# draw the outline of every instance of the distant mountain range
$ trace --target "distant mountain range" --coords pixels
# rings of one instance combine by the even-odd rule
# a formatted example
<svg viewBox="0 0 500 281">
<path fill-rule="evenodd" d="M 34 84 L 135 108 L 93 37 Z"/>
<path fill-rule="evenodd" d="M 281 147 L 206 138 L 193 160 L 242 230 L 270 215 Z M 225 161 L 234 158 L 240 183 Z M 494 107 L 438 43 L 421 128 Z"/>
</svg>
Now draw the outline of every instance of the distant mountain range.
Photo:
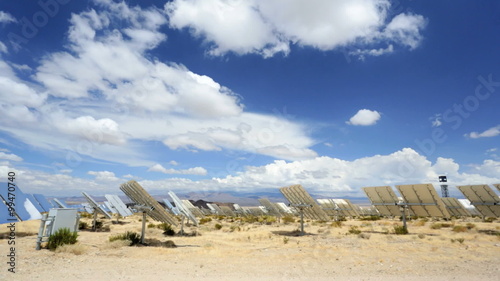
<svg viewBox="0 0 500 281">
<path fill-rule="evenodd" d="M 200 200 L 208 202 L 233 203 L 239 204 L 241 206 L 256 206 L 260 205 L 257 199 L 266 198 L 273 202 L 287 202 L 286 198 L 279 192 L 264 192 L 248 193 L 226 192 L 204 192 L 206 193 L 191 192 L 186 194 L 180 193 L 176 193 L 180 199 L 185 199 L 190 200 L 193 202 Z M 70 197 L 56 197 L 71 205 L 77 205 L 86 202 L 86 199 L 82 196 L 74 196 Z M 362 205 L 370 205 L 368 198 L 350 197 L 342 197 L 342 199 L 349 199 L 352 203 Z M 170 197 L 166 194 L 162 195 L 152 195 L 156 200 L 161 201 L 165 199 L 172 201 Z M 97 202 L 107 201 L 104 196 L 94 196 L 90 194 Z M 130 202 L 130 200 L 124 195 L 118 196 L 125 202 Z M 312 197 L 316 199 L 326 197 L 322 196 L 311 194 Z"/>
</svg>

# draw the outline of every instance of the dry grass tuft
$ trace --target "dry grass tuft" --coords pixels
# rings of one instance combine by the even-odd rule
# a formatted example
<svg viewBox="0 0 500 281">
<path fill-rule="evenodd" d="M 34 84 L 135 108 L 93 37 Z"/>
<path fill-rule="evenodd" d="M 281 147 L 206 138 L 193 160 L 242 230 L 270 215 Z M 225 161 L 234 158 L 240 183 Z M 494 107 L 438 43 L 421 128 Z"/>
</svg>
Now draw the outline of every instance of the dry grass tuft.
<svg viewBox="0 0 500 281">
<path fill-rule="evenodd" d="M 343 224 L 342 221 L 335 221 L 331 223 L 331 227 L 334 227 L 341 228 Z"/>
<path fill-rule="evenodd" d="M 127 247 L 130 245 L 130 241 L 126 240 L 115 240 L 115 241 L 104 244 L 101 248 L 105 250 L 109 250 L 118 249 L 123 247 Z"/>
<path fill-rule="evenodd" d="M 81 255 L 87 252 L 87 248 L 84 245 L 80 244 L 66 244 L 56 248 L 55 251 L 57 253 L 70 253 L 76 255 Z"/>
<path fill-rule="evenodd" d="M 282 222 L 285 224 L 293 223 L 295 222 L 295 218 L 293 216 L 287 215 L 288 216 L 284 216 L 282 219 Z"/>
<path fill-rule="evenodd" d="M 469 228 L 465 226 L 459 225 L 455 225 L 452 230 L 454 232 L 458 232 L 456 233 L 463 232 L 467 232 L 467 231 Z"/>
<path fill-rule="evenodd" d="M 412 225 L 415 226 L 423 226 L 427 223 L 426 222 L 425 220 L 420 220 L 416 221 L 413 221 Z"/>
<path fill-rule="evenodd" d="M 367 239 L 367 240 L 370 239 L 370 234 L 366 233 L 360 233 L 359 235 L 358 233 L 358 238 Z"/>
</svg>

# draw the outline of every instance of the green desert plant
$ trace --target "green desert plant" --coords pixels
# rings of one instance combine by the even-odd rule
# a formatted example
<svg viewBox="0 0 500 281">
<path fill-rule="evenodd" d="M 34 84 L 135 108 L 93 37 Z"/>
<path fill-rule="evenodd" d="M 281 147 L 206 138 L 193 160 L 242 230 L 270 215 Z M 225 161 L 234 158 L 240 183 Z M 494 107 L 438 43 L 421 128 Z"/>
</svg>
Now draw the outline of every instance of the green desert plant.
<svg viewBox="0 0 500 281">
<path fill-rule="evenodd" d="M 403 226 L 394 226 L 394 233 L 398 235 L 401 235 L 408 234 L 408 229 Z"/>
<path fill-rule="evenodd" d="M 472 223 L 466 223 L 466 226 L 468 230 L 470 230 L 476 227 L 476 225 Z"/>
<path fill-rule="evenodd" d="M 259 221 L 259 218 L 256 216 L 251 215 L 244 217 L 242 220 L 243 222 L 248 223 L 254 223 Z"/>
<path fill-rule="evenodd" d="M 438 223 L 435 223 L 431 225 L 430 228 L 433 229 L 440 229 L 442 228 L 442 224 Z"/>
<path fill-rule="evenodd" d="M 222 225 L 220 224 L 216 224 L 215 227 L 216 230 L 220 230 L 222 227 Z"/>
<path fill-rule="evenodd" d="M 163 230 L 163 234 L 169 236 L 173 236 L 175 235 L 175 231 L 170 224 L 164 223 L 162 223 L 156 226 L 156 227 L 162 230 Z"/>
<path fill-rule="evenodd" d="M 370 234 L 366 233 L 362 233 L 358 234 L 358 237 L 364 239 L 368 239 L 370 238 Z"/>
<path fill-rule="evenodd" d="M 212 221 L 212 218 L 208 217 L 203 217 L 205 218 L 201 218 L 199 221 L 200 224 L 204 224 Z"/>
<path fill-rule="evenodd" d="M 351 226 L 349 230 L 347 231 L 351 234 L 359 234 L 361 233 L 361 229 L 360 231 L 357 226 Z"/>
<path fill-rule="evenodd" d="M 380 216 L 372 215 L 370 216 L 368 216 L 360 217 L 361 222 L 362 221 L 376 221 L 381 219 L 381 217 Z"/>
<path fill-rule="evenodd" d="M 465 232 L 469 229 L 465 226 L 459 225 L 455 225 L 452 230 L 454 232 Z"/>
<path fill-rule="evenodd" d="M 287 224 L 290 223 L 294 223 L 295 221 L 294 217 L 289 215 L 285 216 L 282 219 L 283 223 Z"/>
<path fill-rule="evenodd" d="M 89 226 L 87 222 L 80 221 L 79 224 L 79 230 L 89 229 L 88 228 Z"/>
<path fill-rule="evenodd" d="M 102 221 L 95 221 L 95 226 L 94 224 L 93 229 L 98 230 L 102 229 L 103 223 Z"/>
<path fill-rule="evenodd" d="M 134 232 L 127 231 L 126 233 L 114 235 L 109 237 L 109 241 L 111 242 L 119 240 L 126 240 L 130 241 L 130 244 L 128 245 L 132 246 L 140 243 L 141 239 L 141 237 L 138 233 Z"/>
<path fill-rule="evenodd" d="M 338 228 L 342 227 L 343 224 L 342 221 L 335 221 L 334 222 L 333 221 L 331 225 L 332 227 L 336 227 Z"/>
<path fill-rule="evenodd" d="M 275 222 L 276 222 L 276 217 L 272 216 L 263 216 L 259 218 L 259 222 L 263 224 L 270 225 Z"/>
<path fill-rule="evenodd" d="M 80 212 L 80 217 L 83 218 L 91 218 L 93 217 L 92 214 L 86 212 L 82 212 L 81 214 Z"/>
<path fill-rule="evenodd" d="M 239 226 L 233 225 L 230 227 L 230 232 L 239 231 L 241 231 L 241 228 Z"/>
<path fill-rule="evenodd" d="M 71 232 L 69 228 L 59 228 L 54 234 L 50 235 L 48 241 L 48 246 L 47 244 L 48 249 L 53 250 L 57 249 L 59 246 L 67 244 L 75 244 L 77 241 L 78 233 L 76 232 Z"/>
</svg>

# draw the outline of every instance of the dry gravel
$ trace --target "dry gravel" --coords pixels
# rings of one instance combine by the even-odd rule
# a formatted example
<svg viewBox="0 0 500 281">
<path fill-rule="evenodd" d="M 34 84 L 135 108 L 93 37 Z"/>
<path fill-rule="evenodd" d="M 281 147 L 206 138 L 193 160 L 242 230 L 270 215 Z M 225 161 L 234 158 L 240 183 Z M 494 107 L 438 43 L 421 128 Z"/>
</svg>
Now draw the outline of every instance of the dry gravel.
<svg viewBox="0 0 500 281">
<path fill-rule="evenodd" d="M 63 252 L 54 252 L 44 249 L 36 252 L 35 244 L 39 221 L 32 221 L 16 223 L 16 273 L 7 272 L 9 246 L 6 239 L 0 241 L 0 280 L 307 280 L 402 280 L 497 280 L 500 275 L 500 236 L 487 235 L 478 231 L 486 229 L 500 231 L 500 223 L 473 222 L 476 228 L 460 233 L 454 233 L 451 228 L 431 229 L 432 222 L 410 222 L 409 227 L 411 233 L 407 235 L 386 234 L 398 221 L 385 220 L 366 222 L 353 220 L 344 222 L 342 228 L 334 227 L 327 223 L 308 222 L 306 228 L 308 235 L 300 237 L 292 236 L 291 232 L 297 228 L 297 224 L 278 224 L 268 225 L 215 221 L 188 230 L 200 232 L 201 236 L 189 237 L 167 237 L 157 228 L 147 228 L 146 239 L 171 240 L 179 247 L 175 248 L 125 246 L 122 242 L 109 242 L 109 236 L 129 230 L 140 232 L 139 216 L 121 220 L 125 224 L 112 224 L 108 219 L 103 222 L 111 227 L 111 232 L 79 231 L 78 245 L 67 247 Z M 349 234 L 350 226 L 358 226 L 362 234 Z M 214 223 L 222 223 L 223 229 L 215 230 Z M 456 220 L 455 225 L 466 225 L 464 221 Z M 6 225 L 0 225 L 0 233 L 5 232 Z M 34 234 L 20 238 L 20 233 L 30 233 Z M 232 231 L 230 226 L 239 227 Z"/>
</svg>

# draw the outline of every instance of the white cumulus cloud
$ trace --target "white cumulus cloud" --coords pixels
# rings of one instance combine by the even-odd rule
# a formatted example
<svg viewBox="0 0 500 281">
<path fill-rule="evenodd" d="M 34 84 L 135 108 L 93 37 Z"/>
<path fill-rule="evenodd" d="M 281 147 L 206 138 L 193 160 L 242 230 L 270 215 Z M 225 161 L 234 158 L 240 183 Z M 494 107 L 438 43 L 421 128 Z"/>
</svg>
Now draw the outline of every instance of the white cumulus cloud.
<svg viewBox="0 0 500 281">
<path fill-rule="evenodd" d="M 2 11 L 0 11 L 0 23 L 5 23 L 16 22 L 16 19 L 10 14 L 6 12 Z"/>
<path fill-rule="evenodd" d="M 19 162 L 24 160 L 19 156 L 14 154 L 7 153 L 0 151 L 0 159 L 8 160 L 11 161 L 15 161 Z"/>
<path fill-rule="evenodd" d="M 89 171 L 88 174 L 94 176 L 95 176 L 95 180 L 99 182 L 103 181 L 104 182 L 117 181 L 121 180 L 120 179 L 116 177 L 114 173 L 109 171 Z"/>
<path fill-rule="evenodd" d="M 446 175 L 451 186 L 475 184 L 495 184 L 500 182 L 499 170 L 500 161 L 488 160 L 470 167 L 462 167 L 451 158 L 439 158 L 433 163 L 409 147 L 390 154 L 376 155 L 355 159 L 350 161 L 326 156 L 294 161 L 277 160 L 272 163 L 261 166 L 247 166 L 243 171 L 227 176 L 198 180 L 192 180 L 180 177 L 157 180 L 143 180 L 139 183 L 149 190 L 153 189 L 158 191 L 166 189 L 185 192 L 222 191 L 276 191 L 279 187 L 295 184 L 301 184 L 311 193 L 337 197 L 348 196 L 366 197 L 361 187 L 371 186 L 427 183 L 431 183 L 439 189 L 438 175 Z M 89 171 L 88 175 L 94 175 L 94 179 L 85 179 L 62 173 L 57 174 L 25 169 L 15 169 L 11 167 L 0 165 L 0 172 L 14 171 L 19 175 L 23 175 L 17 180 L 25 193 L 45 193 L 48 189 L 53 194 L 79 194 L 83 191 L 91 191 L 95 193 L 103 193 L 116 192 L 120 180 L 127 181 L 116 177 L 114 172 L 108 171 Z M 173 170 L 166 168 L 159 164 L 150 165 L 150 171 L 165 172 L 175 174 L 201 174 L 205 170 L 200 167 L 183 170 Z M 460 192 L 455 188 L 450 188 L 451 196 L 461 196 Z M 123 177 L 130 178 L 131 174 Z"/>
<path fill-rule="evenodd" d="M 346 123 L 350 125 L 365 126 L 370 126 L 376 124 L 379 119 L 381 118 L 381 114 L 378 112 L 373 110 L 365 109 L 361 109 L 353 116 Z"/>
<path fill-rule="evenodd" d="M 167 174 L 172 174 L 193 175 L 205 175 L 207 174 L 207 170 L 201 167 L 197 167 L 186 169 L 168 169 L 164 167 L 160 164 L 156 164 L 151 167 L 147 170 L 150 171 L 159 172 Z"/>
<path fill-rule="evenodd" d="M 422 15 L 402 13 L 391 19 L 387 18 L 391 3 L 386 0 L 317 0 L 313 1 L 299 0 L 176 0 L 165 4 L 165 11 L 169 18 L 170 27 L 180 29 L 187 28 L 195 37 L 200 37 L 210 44 L 209 54 L 222 55 L 228 52 L 239 54 L 255 53 L 268 57 L 280 52 L 286 55 L 290 50 L 290 44 L 313 47 L 322 50 L 332 50 L 339 47 L 354 46 L 357 50 L 349 54 L 363 57 L 369 55 L 377 56 L 393 52 L 395 45 L 407 47 L 414 50 L 422 40 L 421 33 L 427 23 Z M 385 48 L 374 48 L 370 46 L 383 44 Z"/>
<path fill-rule="evenodd" d="M 500 125 L 499 125 L 488 129 L 483 132 L 480 133 L 476 132 L 472 132 L 468 134 L 464 135 L 466 136 L 474 139 L 478 138 L 489 137 L 494 137 L 500 135 Z"/>
<path fill-rule="evenodd" d="M 225 149 L 257 153 L 289 160 L 308 158 L 318 156 L 309 148 L 315 141 L 307 135 L 304 124 L 291 121 L 280 113 L 275 115 L 257 114 L 246 111 L 237 94 L 207 75 L 195 73 L 182 64 L 159 60 L 149 53 L 168 39 L 160 28 L 168 22 L 164 12 L 154 7 L 147 8 L 133 7 L 123 2 L 101 0 L 96 2 L 99 9 L 89 9 L 71 16 L 65 49 L 47 54 L 38 60 L 39 64 L 28 68 L 8 63 L 0 59 L 0 90 L 13 95 L 1 95 L 0 108 L 2 112 L 1 129 L 21 141 L 34 147 L 57 153 L 66 158 L 68 154 L 82 162 L 90 158 L 139 166 L 151 167 L 155 162 L 148 160 L 147 142 L 156 141 L 163 144 L 169 149 L 185 149 L 191 151 L 219 151 Z M 32 73 L 37 85 L 18 77 L 19 73 L 28 70 Z"/>
<path fill-rule="evenodd" d="M 75 119 L 65 119 L 54 120 L 55 125 L 63 132 L 68 134 L 75 135 L 93 142 L 98 143 L 120 145 L 126 143 L 123 135 L 120 131 L 116 122 L 108 118 L 99 119 L 97 120 L 91 116 L 81 116 Z"/>
</svg>

